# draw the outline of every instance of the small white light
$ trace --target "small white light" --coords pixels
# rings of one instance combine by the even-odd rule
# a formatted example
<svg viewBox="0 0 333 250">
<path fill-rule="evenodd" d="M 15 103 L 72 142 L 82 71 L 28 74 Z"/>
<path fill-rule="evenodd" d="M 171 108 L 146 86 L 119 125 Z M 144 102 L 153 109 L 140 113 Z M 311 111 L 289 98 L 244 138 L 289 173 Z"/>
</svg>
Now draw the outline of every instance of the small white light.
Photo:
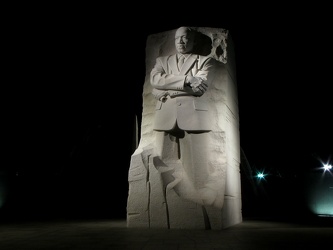
<svg viewBox="0 0 333 250">
<path fill-rule="evenodd" d="M 263 173 L 259 173 L 258 172 L 257 177 L 261 179 L 264 178 L 264 174 Z"/>
<path fill-rule="evenodd" d="M 324 167 L 324 171 L 330 171 L 328 170 L 332 169 L 332 165 L 328 164 L 324 164 L 323 169 Z"/>
</svg>

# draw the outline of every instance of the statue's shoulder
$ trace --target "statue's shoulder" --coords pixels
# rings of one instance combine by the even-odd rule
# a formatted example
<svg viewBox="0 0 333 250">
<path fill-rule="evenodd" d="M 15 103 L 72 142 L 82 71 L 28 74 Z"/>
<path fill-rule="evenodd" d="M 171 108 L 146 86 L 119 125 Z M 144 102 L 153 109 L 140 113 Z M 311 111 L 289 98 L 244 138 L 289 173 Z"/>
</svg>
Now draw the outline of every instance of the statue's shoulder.
<svg viewBox="0 0 333 250">
<path fill-rule="evenodd" d="M 217 60 L 215 59 L 210 55 L 207 56 L 203 55 L 198 55 L 199 60 L 204 61 L 211 60 L 209 61 Z"/>
<path fill-rule="evenodd" d="M 167 55 L 165 56 L 161 56 L 157 57 L 157 61 L 158 60 L 164 64 L 168 62 L 170 59 L 171 58 L 176 55 Z"/>
<path fill-rule="evenodd" d="M 210 63 L 212 64 L 216 62 L 216 60 L 211 56 L 210 55 L 206 56 L 202 55 L 198 55 L 198 60 L 200 65 L 207 64 L 205 63 Z"/>
<path fill-rule="evenodd" d="M 199 58 L 203 60 L 205 60 L 211 58 L 212 58 L 209 54 L 208 56 L 202 55 L 198 55 Z"/>
</svg>

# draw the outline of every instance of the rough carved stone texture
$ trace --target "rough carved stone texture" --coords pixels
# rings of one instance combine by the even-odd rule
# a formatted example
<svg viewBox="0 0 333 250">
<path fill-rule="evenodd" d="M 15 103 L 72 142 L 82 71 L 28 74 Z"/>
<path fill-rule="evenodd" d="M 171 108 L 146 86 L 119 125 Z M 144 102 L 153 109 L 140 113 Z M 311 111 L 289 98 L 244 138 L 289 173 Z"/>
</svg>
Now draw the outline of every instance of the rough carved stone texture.
<svg viewBox="0 0 333 250">
<path fill-rule="evenodd" d="M 202 27 L 195 28 L 202 34 L 203 44 L 202 53 L 209 54 L 218 61 L 218 69 L 213 83 L 204 95 L 213 114 L 212 119 L 213 129 L 210 135 L 208 144 L 209 150 L 210 185 L 214 188 L 215 192 L 203 191 L 192 192 L 185 190 L 184 196 L 180 196 L 171 185 L 163 185 L 171 178 L 185 178 L 177 169 L 178 163 L 164 167 L 159 162 L 156 150 L 156 146 L 161 140 L 152 128 L 156 102 L 152 94 L 152 88 L 149 75 L 157 57 L 176 53 L 174 44 L 175 30 L 150 35 L 147 40 L 146 49 L 146 76 L 143 91 L 143 106 L 140 141 L 137 148 L 131 158 L 128 180 L 129 184 L 129 190 L 127 208 L 127 227 L 159 228 L 214 229 L 222 229 L 242 222 L 240 176 L 239 169 L 240 161 L 239 123 L 237 91 L 233 45 L 231 37 L 228 30 L 216 28 Z"/>
</svg>

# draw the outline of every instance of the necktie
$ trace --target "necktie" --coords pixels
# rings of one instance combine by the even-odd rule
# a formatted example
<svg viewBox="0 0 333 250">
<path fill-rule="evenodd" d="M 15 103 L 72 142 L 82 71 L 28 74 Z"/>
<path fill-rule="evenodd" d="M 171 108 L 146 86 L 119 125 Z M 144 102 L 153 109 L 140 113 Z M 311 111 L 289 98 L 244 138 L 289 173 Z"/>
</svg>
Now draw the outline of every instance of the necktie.
<svg viewBox="0 0 333 250">
<path fill-rule="evenodd" d="M 178 69 L 180 70 L 183 64 L 184 64 L 185 56 L 184 55 L 180 55 L 179 59 L 178 60 Z"/>
</svg>

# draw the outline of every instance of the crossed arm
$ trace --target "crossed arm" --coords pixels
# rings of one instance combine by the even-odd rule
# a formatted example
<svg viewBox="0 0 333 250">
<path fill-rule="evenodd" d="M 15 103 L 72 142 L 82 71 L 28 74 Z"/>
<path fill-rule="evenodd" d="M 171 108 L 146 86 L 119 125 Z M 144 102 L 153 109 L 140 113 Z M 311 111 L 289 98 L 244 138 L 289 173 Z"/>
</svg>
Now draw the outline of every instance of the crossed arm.
<svg viewBox="0 0 333 250">
<path fill-rule="evenodd" d="M 212 77 L 213 64 L 212 61 L 214 59 L 208 59 L 196 73 L 195 75 L 188 75 L 168 74 L 164 68 L 165 61 L 163 65 L 161 58 L 157 58 L 156 63 L 154 67 L 151 72 L 150 77 L 151 84 L 154 88 L 152 93 L 156 99 L 160 100 L 170 94 L 169 92 L 173 91 L 173 96 L 181 95 L 185 95 L 202 96 L 207 90 Z M 175 95 L 174 90 L 178 93 Z"/>
</svg>

